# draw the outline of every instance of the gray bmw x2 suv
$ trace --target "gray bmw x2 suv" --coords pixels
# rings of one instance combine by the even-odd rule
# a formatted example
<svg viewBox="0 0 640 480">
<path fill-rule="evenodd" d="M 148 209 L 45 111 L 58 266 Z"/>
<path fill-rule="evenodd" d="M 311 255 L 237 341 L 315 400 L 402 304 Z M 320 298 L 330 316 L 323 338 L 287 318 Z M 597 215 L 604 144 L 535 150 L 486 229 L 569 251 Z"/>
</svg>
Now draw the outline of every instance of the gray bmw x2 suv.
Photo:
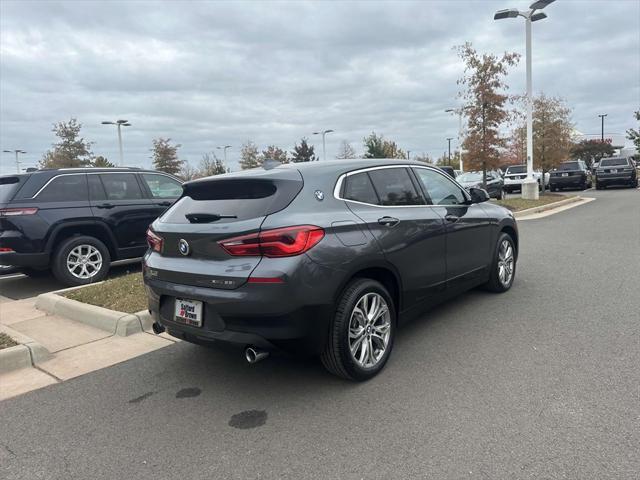
<svg viewBox="0 0 640 480">
<path fill-rule="evenodd" d="M 398 324 L 422 313 L 426 308 L 480 284 L 497 293 L 509 290 L 514 279 L 518 248 L 517 225 L 510 211 L 489 202 L 485 190 L 461 188 L 447 173 L 421 163 L 383 160 L 348 160 L 283 165 L 267 170 L 257 169 L 186 182 L 182 197 L 152 224 L 148 232 L 149 249 L 143 260 L 143 274 L 156 333 L 165 332 L 188 341 L 201 344 L 224 342 L 243 346 L 248 362 L 260 360 L 273 350 L 319 356 L 326 368 L 334 374 L 353 380 L 367 380 L 383 369 L 392 349 Z"/>
</svg>

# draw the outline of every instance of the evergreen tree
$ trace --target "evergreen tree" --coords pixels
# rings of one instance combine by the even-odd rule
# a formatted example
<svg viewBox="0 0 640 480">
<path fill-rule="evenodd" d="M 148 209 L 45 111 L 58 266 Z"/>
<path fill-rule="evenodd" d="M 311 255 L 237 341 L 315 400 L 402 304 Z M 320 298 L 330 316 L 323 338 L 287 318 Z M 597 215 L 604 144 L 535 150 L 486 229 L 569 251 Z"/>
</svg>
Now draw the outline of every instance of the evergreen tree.
<svg viewBox="0 0 640 480">
<path fill-rule="evenodd" d="M 52 130 L 59 139 L 57 143 L 53 144 L 51 149 L 44 154 L 40 164 L 40 168 L 73 168 L 90 166 L 93 156 L 91 149 L 92 142 L 86 141 L 80 134 L 82 126 L 75 118 L 71 118 L 68 122 L 61 122 L 54 124 Z"/>
<path fill-rule="evenodd" d="M 318 159 L 314 152 L 314 146 L 310 146 L 307 142 L 307 139 L 303 137 L 301 140 L 300 145 L 295 144 L 292 154 L 292 162 L 296 163 L 313 161 L 317 161 Z"/>
<path fill-rule="evenodd" d="M 153 140 L 152 157 L 153 165 L 156 170 L 171 174 L 176 175 L 180 172 L 184 161 L 178 158 L 178 149 L 181 145 L 180 144 L 172 145 L 170 138 L 158 138 Z"/>
<path fill-rule="evenodd" d="M 252 141 L 248 141 L 241 146 L 240 158 L 241 156 L 239 163 L 242 170 L 260 167 L 262 165 L 263 159 L 259 155 L 257 147 Z"/>
</svg>

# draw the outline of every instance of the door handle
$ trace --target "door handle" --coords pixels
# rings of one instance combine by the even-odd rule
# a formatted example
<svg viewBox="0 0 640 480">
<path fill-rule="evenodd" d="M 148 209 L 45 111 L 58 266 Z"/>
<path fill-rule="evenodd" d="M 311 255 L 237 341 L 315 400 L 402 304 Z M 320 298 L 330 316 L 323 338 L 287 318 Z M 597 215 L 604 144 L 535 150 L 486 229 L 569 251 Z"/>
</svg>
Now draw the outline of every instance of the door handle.
<svg viewBox="0 0 640 480">
<path fill-rule="evenodd" d="M 400 221 L 400 220 L 394 217 L 385 216 L 378 219 L 378 223 L 381 225 L 389 227 L 393 227 L 397 225 Z"/>
<path fill-rule="evenodd" d="M 97 208 L 104 209 L 109 209 L 114 208 L 115 205 L 108 203 L 103 203 L 105 204 L 96 205 Z"/>
<path fill-rule="evenodd" d="M 455 215 L 451 214 L 447 214 L 445 217 L 445 220 L 452 223 L 458 221 L 459 219 L 459 217 Z"/>
</svg>

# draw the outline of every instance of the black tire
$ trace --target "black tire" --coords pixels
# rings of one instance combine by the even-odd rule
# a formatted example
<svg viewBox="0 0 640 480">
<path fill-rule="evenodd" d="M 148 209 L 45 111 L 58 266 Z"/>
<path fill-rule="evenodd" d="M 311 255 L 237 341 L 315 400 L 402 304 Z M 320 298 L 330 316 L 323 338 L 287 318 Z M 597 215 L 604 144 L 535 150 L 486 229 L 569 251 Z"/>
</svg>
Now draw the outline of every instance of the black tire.
<svg viewBox="0 0 640 480">
<path fill-rule="evenodd" d="M 107 275 L 110 265 L 110 256 L 109 251 L 103 242 L 93 237 L 87 236 L 75 236 L 65 240 L 57 246 L 53 254 L 51 266 L 54 276 L 61 282 L 70 286 L 74 286 L 85 285 L 101 281 Z M 75 277 L 67 267 L 67 258 L 73 249 L 83 245 L 90 246 L 99 252 L 101 260 L 99 267 L 96 272 L 89 277 L 85 278 Z"/>
<path fill-rule="evenodd" d="M 368 380 L 376 375 L 384 368 L 393 347 L 396 325 L 396 313 L 395 306 L 388 292 L 384 286 L 375 280 L 364 278 L 357 278 L 347 285 L 340 297 L 334 319 L 331 324 L 327 343 L 321 357 L 322 363 L 330 373 L 349 380 L 362 381 Z M 389 335 L 386 350 L 374 366 L 366 368 L 358 364 L 351 352 L 349 342 L 349 330 L 352 313 L 360 300 L 368 293 L 376 293 L 384 299 L 387 305 L 390 318 Z"/>
<path fill-rule="evenodd" d="M 512 285 L 516 274 L 517 252 L 513 238 L 506 233 L 501 233 L 498 238 L 494 251 L 494 256 L 491 267 L 489 281 L 485 284 L 485 288 L 490 291 L 498 293 L 502 293 L 508 291 Z M 500 250 L 503 242 L 508 242 L 512 250 L 513 261 L 512 268 L 512 273 L 510 279 L 506 284 L 501 281 L 499 274 L 499 270 Z"/>
</svg>

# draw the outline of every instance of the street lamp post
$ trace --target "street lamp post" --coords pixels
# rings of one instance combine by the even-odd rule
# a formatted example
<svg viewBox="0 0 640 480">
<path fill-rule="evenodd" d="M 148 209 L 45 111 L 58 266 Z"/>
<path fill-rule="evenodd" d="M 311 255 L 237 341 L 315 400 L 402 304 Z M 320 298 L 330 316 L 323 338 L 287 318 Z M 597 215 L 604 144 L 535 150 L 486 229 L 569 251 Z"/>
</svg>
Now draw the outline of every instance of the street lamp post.
<svg viewBox="0 0 640 480">
<path fill-rule="evenodd" d="M 601 114 L 597 115 L 601 118 L 601 142 L 604 143 L 604 118 L 609 115 L 607 114 Z"/>
<path fill-rule="evenodd" d="M 27 152 L 20 149 L 15 149 L 17 150 L 5 150 L 2 152 L 9 153 L 15 153 L 15 158 L 17 173 L 20 173 L 20 167 L 19 154 L 26 154 Z"/>
<path fill-rule="evenodd" d="M 514 9 L 507 9 L 496 12 L 494 16 L 494 20 L 522 17 L 525 19 L 526 45 L 526 94 L 527 116 L 527 176 L 522 185 L 522 199 L 538 199 L 538 186 L 537 182 L 533 177 L 533 110 L 532 87 L 532 67 L 531 24 L 536 21 L 541 20 L 547 17 L 546 13 L 536 11 L 543 9 L 555 0 L 537 0 L 529 6 L 529 10 L 524 12 Z"/>
<path fill-rule="evenodd" d="M 451 141 L 453 138 L 454 137 L 449 137 L 447 138 L 448 144 L 448 165 L 451 166 Z"/>
<path fill-rule="evenodd" d="M 446 113 L 453 113 L 458 114 L 459 123 L 458 130 L 459 157 L 459 163 L 460 163 L 459 167 L 462 172 L 464 171 L 463 162 L 463 150 L 462 146 L 463 138 L 463 131 L 462 126 L 464 111 L 467 107 L 461 107 L 457 109 L 450 108 L 445 110 Z"/>
<path fill-rule="evenodd" d="M 316 135 L 321 134 L 322 136 L 323 150 L 323 160 L 326 161 L 326 148 L 325 137 L 327 133 L 331 133 L 335 131 L 333 129 L 329 129 L 321 132 L 314 132 L 311 134 Z"/>
<path fill-rule="evenodd" d="M 119 150 L 119 157 L 120 159 L 119 166 L 124 166 L 123 153 L 122 139 L 121 130 L 122 125 L 126 127 L 132 125 L 126 120 L 118 120 L 115 122 L 110 121 L 106 121 L 100 122 L 104 125 L 116 125 L 117 127 L 118 138 Z"/>
<path fill-rule="evenodd" d="M 409 150 L 407 150 L 407 160 L 410 160 L 410 155 L 411 151 Z"/>
<path fill-rule="evenodd" d="M 224 145 L 222 146 L 218 146 L 215 148 L 219 149 L 223 149 L 223 152 L 225 165 L 226 167 L 227 159 L 227 149 L 232 147 L 230 146 L 232 145 Z"/>
</svg>

